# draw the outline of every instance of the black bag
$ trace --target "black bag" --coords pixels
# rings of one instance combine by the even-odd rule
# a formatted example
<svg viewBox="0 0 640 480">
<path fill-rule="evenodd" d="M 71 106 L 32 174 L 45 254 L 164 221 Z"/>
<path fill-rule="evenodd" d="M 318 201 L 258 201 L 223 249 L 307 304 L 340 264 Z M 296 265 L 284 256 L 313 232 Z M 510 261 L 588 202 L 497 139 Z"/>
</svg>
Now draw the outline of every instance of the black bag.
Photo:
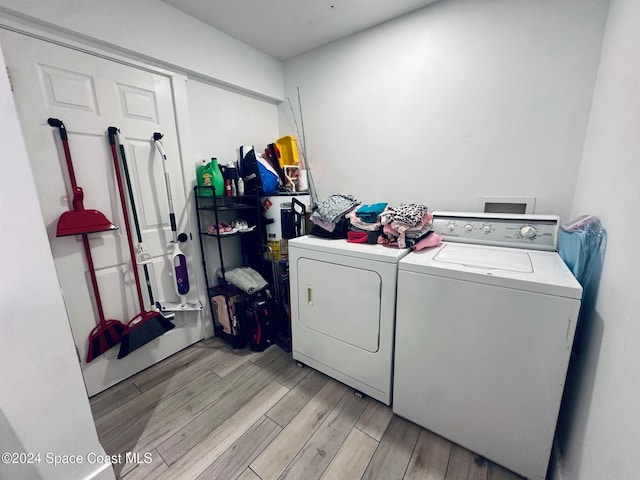
<svg viewBox="0 0 640 480">
<path fill-rule="evenodd" d="M 262 351 L 274 343 L 276 339 L 277 331 L 275 315 L 271 300 L 267 297 L 261 291 L 251 296 L 247 302 L 243 305 L 242 309 L 238 306 L 238 313 L 242 310 L 241 328 L 246 339 L 252 351 Z"/>
<path fill-rule="evenodd" d="M 262 190 L 262 183 L 257 160 L 253 146 L 240 146 L 240 152 L 239 173 L 243 180 L 245 193 L 250 194 L 260 193 Z"/>
</svg>

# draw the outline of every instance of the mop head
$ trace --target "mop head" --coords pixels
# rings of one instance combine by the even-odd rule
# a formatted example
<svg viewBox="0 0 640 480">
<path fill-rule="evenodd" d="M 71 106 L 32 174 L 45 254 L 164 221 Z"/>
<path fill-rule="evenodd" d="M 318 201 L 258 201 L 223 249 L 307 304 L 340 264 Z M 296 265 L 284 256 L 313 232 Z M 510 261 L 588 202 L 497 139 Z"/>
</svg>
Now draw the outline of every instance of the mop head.
<svg viewBox="0 0 640 480">
<path fill-rule="evenodd" d="M 184 303 L 178 302 L 157 302 L 156 305 L 159 309 L 162 314 L 166 317 L 170 312 L 174 312 L 189 311 L 200 311 L 204 309 L 203 305 L 200 301 L 192 302 L 185 302 Z"/>
<path fill-rule="evenodd" d="M 144 312 L 140 315 L 141 319 L 135 324 L 136 317 L 129 322 L 121 340 L 121 345 L 117 359 L 121 359 L 172 329 L 176 326 L 158 312 Z"/>
</svg>

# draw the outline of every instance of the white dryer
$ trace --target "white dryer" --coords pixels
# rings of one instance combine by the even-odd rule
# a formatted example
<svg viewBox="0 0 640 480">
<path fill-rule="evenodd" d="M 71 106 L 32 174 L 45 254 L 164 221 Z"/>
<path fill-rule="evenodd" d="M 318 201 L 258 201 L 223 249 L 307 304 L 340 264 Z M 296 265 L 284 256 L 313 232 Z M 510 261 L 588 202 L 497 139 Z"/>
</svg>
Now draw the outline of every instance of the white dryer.
<svg viewBox="0 0 640 480">
<path fill-rule="evenodd" d="M 396 288 L 398 262 L 409 250 L 307 236 L 289 240 L 289 251 L 293 358 L 338 380 L 371 397 L 389 405 L 391 401 L 392 387 L 393 343 L 395 320 Z"/>
<path fill-rule="evenodd" d="M 393 408 L 394 412 L 529 479 L 543 480 L 546 476 L 581 300 L 582 288 L 556 252 L 559 218 L 554 216 L 447 213 L 434 212 L 434 230 L 443 235 L 445 241 L 439 248 L 409 254 L 399 262 Z"/>
</svg>

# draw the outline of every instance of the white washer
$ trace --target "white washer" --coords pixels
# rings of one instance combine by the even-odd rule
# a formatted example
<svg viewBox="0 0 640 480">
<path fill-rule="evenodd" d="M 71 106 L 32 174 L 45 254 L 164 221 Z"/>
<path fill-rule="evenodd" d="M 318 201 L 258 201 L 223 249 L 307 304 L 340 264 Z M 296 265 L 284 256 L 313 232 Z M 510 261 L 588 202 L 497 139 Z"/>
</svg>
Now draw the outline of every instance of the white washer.
<svg viewBox="0 0 640 480">
<path fill-rule="evenodd" d="M 559 218 L 554 216 L 448 213 L 435 212 L 433 229 L 443 235 L 445 242 L 438 248 L 409 254 L 399 262 L 394 381 L 394 412 L 527 478 L 543 480 L 546 476 L 583 289 L 556 252 Z"/>
<path fill-rule="evenodd" d="M 293 358 L 338 380 L 371 397 L 389 405 L 391 401 L 392 385 L 393 341 L 395 318 L 396 290 L 398 261 L 407 254 L 408 250 L 306 236 L 289 240 L 292 334 Z"/>
</svg>

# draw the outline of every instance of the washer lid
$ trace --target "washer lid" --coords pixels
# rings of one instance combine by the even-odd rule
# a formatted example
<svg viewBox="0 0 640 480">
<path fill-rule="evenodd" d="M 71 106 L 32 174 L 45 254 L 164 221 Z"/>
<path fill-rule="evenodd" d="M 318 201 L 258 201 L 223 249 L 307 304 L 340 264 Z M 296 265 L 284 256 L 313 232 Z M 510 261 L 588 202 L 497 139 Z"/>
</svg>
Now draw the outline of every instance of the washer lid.
<svg viewBox="0 0 640 480">
<path fill-rule="evenodd" d="M 446 244 L 434 255 L 434 262 L 441 262 L 493 270 L 501 270 L 528 273 L 533 273 L 533 268 L 531 259 L 527 251 L 515 249 L 499 249 L 488 247 L 478 247 L 473 249 L 465 248 L 460 248 L 460 245 L 450 244 Z"/>
<path fill-rule="evenodd" d="M 343 239 L 326 239 L 309 235 L 305 235 L 288 241 L 288 246 L 290 253 L 292 248 L 297 248 L 360 258 L 389 263 L 398 263 L 399 260 L 409 253 L 410 249 L 402 249 L 370 244 L 350 243 Z"/>
<path fill-rule="evenodd" d="M 399 272 L 405 271 L 450 278 L 539 293 L 581 299 L 582 295 L 582 287 L 557 253 L 542 251 L 452 243 L 445 242 L 439 247 L 411 253 L 399 261 Z"/>
</svg>

